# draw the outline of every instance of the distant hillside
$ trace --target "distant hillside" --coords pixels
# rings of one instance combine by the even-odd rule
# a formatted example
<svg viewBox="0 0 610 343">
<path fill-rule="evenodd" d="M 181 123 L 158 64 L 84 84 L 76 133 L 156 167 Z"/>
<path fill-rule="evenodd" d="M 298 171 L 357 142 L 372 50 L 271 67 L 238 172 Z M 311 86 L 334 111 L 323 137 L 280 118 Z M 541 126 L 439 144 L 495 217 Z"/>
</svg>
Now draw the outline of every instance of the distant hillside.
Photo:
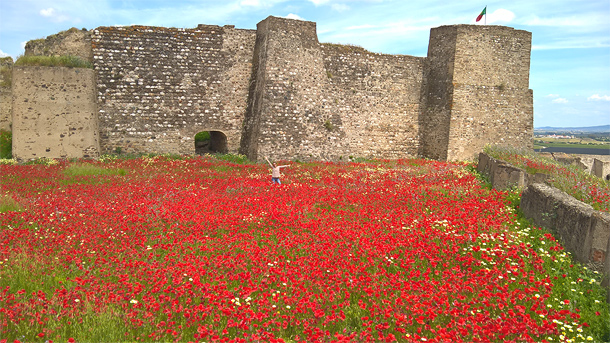
<svg viewBox="0 0 610 343">
<path fill-rule="evenodd" d="M 601 125 L 603 126 L 581 127 L 548 127 L 550 126 L 534 128 L 534 131 L 555 132 L 583 132 L 594 133 L 592 132 L 599 133 L 606 133 L 610 132 L 610 125 Z"/>
</svg>

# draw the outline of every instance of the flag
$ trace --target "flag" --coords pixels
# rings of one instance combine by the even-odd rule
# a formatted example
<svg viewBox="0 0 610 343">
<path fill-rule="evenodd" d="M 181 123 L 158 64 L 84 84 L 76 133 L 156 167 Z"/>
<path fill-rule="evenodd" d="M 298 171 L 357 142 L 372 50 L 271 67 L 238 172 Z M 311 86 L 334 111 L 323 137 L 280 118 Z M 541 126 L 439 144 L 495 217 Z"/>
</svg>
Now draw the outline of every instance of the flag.
<svg viewBox="0 0 610 343">
<path fill-rule="evenodd" d="M 479 22 L 482 18 L 485 14 L 486 16 L 486 6 L 481 13 L 480 13 L 476 19 L 476 22 Z"/>
</svg>

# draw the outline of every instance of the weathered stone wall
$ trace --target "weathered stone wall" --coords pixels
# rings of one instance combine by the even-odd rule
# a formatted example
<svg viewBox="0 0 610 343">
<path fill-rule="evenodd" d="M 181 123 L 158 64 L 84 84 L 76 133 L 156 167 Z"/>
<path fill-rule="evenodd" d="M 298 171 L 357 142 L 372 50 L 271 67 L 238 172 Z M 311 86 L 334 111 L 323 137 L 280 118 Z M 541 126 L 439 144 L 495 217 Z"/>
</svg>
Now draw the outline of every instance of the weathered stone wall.
<svg viewBox="0 0 610 343">
<path fill-rule="evenodd" d="M 432 29 L 428 59 L 430 71 L 425 97 L 428 104 L 424 120 L 428 121 L 429 125 L 424 133 L 424 154 L 434 158 L 453 160 L 473 159 L 486 144 L 492 143 L 531 148 L 533 133 L 533 94 L 529 87 L 529 76 L 531 41 L 531 33 L 507 27 L 495 26 L 458 25 Z"/>
<path fill-rule="evenodd" d="M 34 55 L 39 56 L 56 56 L 67 55 L 76 56 L 88 61 L 92 61 L 91 38 L 91 33 L 85 29 L 80 30 L 72 27 L 71 29 L 49 36 L 44 39 L 33 40 L 26 43 L 24 56 Z"/>
<path fill-rule="evenodd" d="M 584 263 L 593 263 L 594 269 L 601 269 L 606 275 L 610 277 L 610 265 L 604 265 L 608 253 L 607 249 L 610 236 L 610 214 L 595 210 L 589 205 L 579 201 L 565 193 L 545 184 L 537 183 L 527 187 L 523 192 L 520 207 L 526 217 L 538 225 L 549 229 L 559 236 L 562 245 L 573 254 L 577 261 Z"/>
<path fill-rule="evenodd" d="M 108 153 L 116 151 L 195 154 L 194 135 L 201 131 L 220 131 L 226 135 L 228 152 L 237 152 L 247 101 L 255 33 L 251 30 L 238 30 L 229 25 L 224 27 L 201 25 L 194 29 L 182 29 L 138 26 L 124 27 L 101 27 L 94 30 L 92 37 L 94 65 L 98 75 L 99 112 L 101 153 Z"/>
<path fill-rule="evenodd" d="M 11 100 L 12 92 L 12 75 L 13 61 L 11 57 L 4 58 L 0 58 L 0 130 L 9 131 L 11 130 L 12 116 L 12 98 Z"/>
<path fill-rule="evenodd" d="M 421 100 L 424 105 L 420 115 L 421 135 L 422 139 L 421 150 L 422 155 L 433 159 L 446 160 L 448 150 L 451 113 L 453 98 L 453 75 L 456 39 L 455 27 L 445 26 L 431 30 L 426 65 L 424 72 L 424 84 L 422 89 Z"/>
<path fill-rule="evenodd" d="M 419 99 L 424 59 L 408 56 L 396 56 L 375 54 L 358 47 L 318 44 L 315 23 L 270 17 L 258 24 L 255 54 L 255 85 L 250 94 L 252 101 L 245 128 L 241 151 L 254 160 L 260 155 L 289 159 L 341 159 L 351 155 L 386 158 L 397 158 L 417 155 L 419 144 Z"/>
<path fill-rule="evenodd" d="M 388 158 L 402 158 L 419 155 L 420 143 L 419 129 L 420 96 L 423 80 L 424 58 L 401 55 L 387 55 L 372 53 L 365 50 L 348 46 L 323 45 L 326 72 L 330 82 L 324 92 L 328 98 L 326 107 L 333 113 L 337 113 L 342 123 L 342 128 L 345 134 L 341 142 L 345 147 L 341 153 L 344 157 L 351 154 L 367 157 Z"/>
<path fill-rule="evenodd" d="M 183 29 L 139 26 L 123 27 L 101 27 L 91 31 L 72 29 L 28 45 L 28 54 L 75 54 L 93 60 L 96 76 L 100 152 L 195 154 L 194 135 L 201 131 L 210 131 L 214 140 L 207 147 L 217 147 L 222 152 L 242 152 L 253 160 L 264 155 L 274 159 L 313 159 L 336 160 L 352 156 L 386 158 L 401 158 L 419 155 L 436 159 L 471 159 L 485 144 L 498 143 L 531 147 L 532 129 L 532 92 L 528 89 L 531 34 L 505 27 L 456 25 L 432 29 L 428 58 L 372 53 L 358 47 L 318 43 L 315 23 L 274 17 L 269 17 L 258 24 L 257 30 L 240 30 L 230 26 L 201 25 L 193 29 Z"/>
<path fill-rule="evenodd" d="M 52 158 L 99 158 L 99 152 L 95 81 L 95 72 L 90 69 L 55 67 L 14 67 L 13 74 L 13 115 L 12 121 L 13 157 L 19 160 L 26 160 L 45 157 Z"/>
</svg>

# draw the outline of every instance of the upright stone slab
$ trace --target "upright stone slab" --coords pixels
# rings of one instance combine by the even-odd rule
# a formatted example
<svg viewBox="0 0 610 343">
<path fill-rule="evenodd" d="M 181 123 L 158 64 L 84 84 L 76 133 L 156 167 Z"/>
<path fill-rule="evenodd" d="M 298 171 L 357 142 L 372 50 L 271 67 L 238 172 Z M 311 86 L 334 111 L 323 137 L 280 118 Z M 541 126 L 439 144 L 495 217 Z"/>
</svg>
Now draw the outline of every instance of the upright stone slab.
<svg viewBox="0 0 610 343">
<path fill-rule="evenodd" d="M 13 61 L 11 57 L 0 58 L 0 131 L 10 131 L 12 126 L 12 102 L 11 98 L 12 76 Z"/>
<path fill-rule="evenodd" d="M 594 159 L 593 164 L 591 171 L 591 174 L 606 180 L 610 180 L 610 161 L 605 162 L 598 159 Z"/>
<path fill-rule="evenodd" d="M 91 69 L 56 67 L 14 67 L 13 78 L 12 107 L 13 157 L 20 161 L 41 158 L 98 158 L 99 150 L 95 79 L 95 72 Z"/>
</svg>

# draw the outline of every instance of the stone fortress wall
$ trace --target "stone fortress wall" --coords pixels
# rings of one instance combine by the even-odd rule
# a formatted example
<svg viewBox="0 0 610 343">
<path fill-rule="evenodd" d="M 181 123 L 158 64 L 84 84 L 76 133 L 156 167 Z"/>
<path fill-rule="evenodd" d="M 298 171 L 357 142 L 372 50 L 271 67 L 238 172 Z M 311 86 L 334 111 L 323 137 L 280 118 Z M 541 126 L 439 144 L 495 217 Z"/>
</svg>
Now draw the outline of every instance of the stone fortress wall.
<svg viewBox="0 0 610 343">
<path fill-rule="evenodd" d="M 13 61 L 11 57 L 7 57 L 3 58 L 0 58 L 0 131 L 11 131 L 12 125 L 12 75 Z"/>
<path fill-rule="evenodd" d="M 88 83 L 98 96 L 92 101 L 95 125 L 77 125 L 76 129 L 82 128 L 82 136 L 93 135 L 99 144 L 98 155 L 116 151 L 195 154 L 194 136 L 199 131 L 210 131 L 217 151 L 244 154 L 255 160 L 265 156 L 273 159 L 330 160 L 345 159 L 349 156 L 387 158 L 421 156 L 448 160 L 471 159 L 487 143 L 500 143 L 531 148 L 533 131 L 533 99 L 529 84 L 531 33 L 506 27 L 460 25 L 432 28 L 428 57 L 377 54 L 354 46 L 319 43 L 315 23 L 268 16 L 253 30 L 236 29 L 232 26 L 201 25 L 193 29 L 136 26 L 124 27 L 101 27 L 90 31 L 74 30 L 73 35 L 84 35 L 79 39 L 52 39 L 52 49 L 29 44 L 30 50 L 40 54 L 58 54 L 57 50 L 73 51 L 94 63 L 94 77 Z M 18 128 L 24 135 L 13 141 L 14 156 L 20 159 L 33 158 L 20 139 L 38 134 L 48 117 L 59 115 L 49 103 L 43 108 L 29 110 L 39 113 L 39 124 Z M 23 100 L 19 86 L 13 85 L 13 108 Z M 23 126 L 19 120 L 27 112 L 12 110 L 12 124 Z M 77 154 L 96 157 L 88 147 L 87 153 Z M 40 85 L 29 85 L 42 91 L 42 78 Z"/>
</svg>

